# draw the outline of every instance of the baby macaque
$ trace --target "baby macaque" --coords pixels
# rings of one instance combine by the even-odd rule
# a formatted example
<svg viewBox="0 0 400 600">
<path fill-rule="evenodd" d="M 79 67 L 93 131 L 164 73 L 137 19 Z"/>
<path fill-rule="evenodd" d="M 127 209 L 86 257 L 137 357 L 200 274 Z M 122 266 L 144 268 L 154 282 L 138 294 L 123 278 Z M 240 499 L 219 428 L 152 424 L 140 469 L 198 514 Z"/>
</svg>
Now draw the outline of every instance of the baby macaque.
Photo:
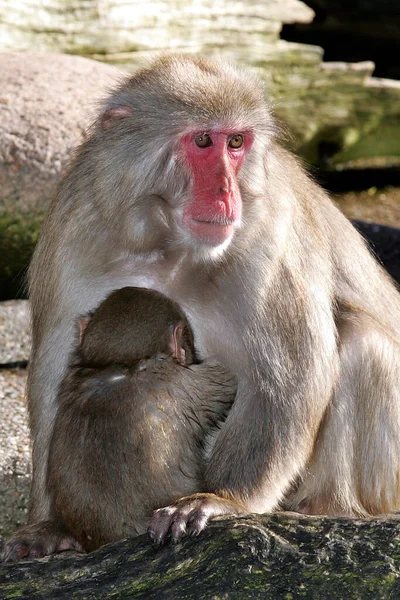
<svg viewBox="0 0 400 600">
<path fill-rule="evenodd" d="M 156 291 L 128 286 L 112 293 L 97 309 L 87 323 L 81 322 L 81 341 L 72 358 L 68 372 L 61 384 L 58 396 L 58 408 L 50 448 L 48 468 L 48 488 L 51 493 L 51 512 L 88 552 L 108 542 L 145 532 L 153 510 L 164 506 L 184 495 L 204 490 L 203 474 L 205 469 L 207 440 L 227 413 L 235 396 L 236 388 L 233 378 L 227 371 L 209 361 L 197 365 L 192 331 L 183 312 L 176 303 Z"/>
</svg>

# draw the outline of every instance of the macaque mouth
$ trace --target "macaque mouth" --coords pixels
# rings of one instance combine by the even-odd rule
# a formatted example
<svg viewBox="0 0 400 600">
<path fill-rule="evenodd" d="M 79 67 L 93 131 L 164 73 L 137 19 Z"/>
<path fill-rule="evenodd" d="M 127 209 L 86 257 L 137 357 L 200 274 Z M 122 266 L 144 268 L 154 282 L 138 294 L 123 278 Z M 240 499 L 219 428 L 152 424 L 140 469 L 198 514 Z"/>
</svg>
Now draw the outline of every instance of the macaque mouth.
<svg viewBox="0 0 400 600">
<path fill-rule="evenodd" d="M 191 218 L 189 224 L 190 229 L 194 235 L 206 242 L 221 244 L 230 238 L 233 232 L 234 226 L 234 220 L 230 219 L 207 220 L 203 220 Z"/>
<path fill-rule="evenodd" d="M 203 223 L 218 226 L 226 226 L 233 225 L 234 221 L 233 219 L 227 219 L 229 218 L 221 219 L 199 219 L 193 218 L 191 219 L 197 223 Z"/>
</svg>

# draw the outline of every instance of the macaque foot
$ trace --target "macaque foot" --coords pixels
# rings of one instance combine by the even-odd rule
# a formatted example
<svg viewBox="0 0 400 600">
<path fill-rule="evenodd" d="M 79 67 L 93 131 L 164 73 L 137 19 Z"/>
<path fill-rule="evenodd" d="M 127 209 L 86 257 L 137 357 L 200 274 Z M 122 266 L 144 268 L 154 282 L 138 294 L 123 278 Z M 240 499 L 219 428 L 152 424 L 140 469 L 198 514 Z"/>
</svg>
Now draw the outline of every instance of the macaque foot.
<svg viewBox="0 0 400 600">
<path fill-rule="evenodd" d="M 210 519 L 217 516 L 228 515 L 236 515 L 245 512 L 244 508 L 234 502 L 210 493 L 204 493 L 184 497 L 169 506 L 159 509 L 154 512 L 148 528 L 148 534 L 156 546 L 161 546 L 165 541 L 169 532 L 173 543 L 177 543 L 185 532 L 192 536 L 196 536 L 204 530 Z"/>
<path fill-rule="evenodd" d="M 361 516 L 362 512 L 356 510 L 353 510 L 349 507 L 343 507 L 332 498 L 329 496 L 317 496 L 304 499 L 292 509 L 301 514 L 316 516 L 329 516 L 352 517 L 357 515 Z"/>
<path fill-rule="evenodd" d="M 10 539 L 6 544 L 1 558 L 3 562 L 17 562 L 24 558 L 33 559 L 68 550 L 72 550 L 80 552 L 85 552 L 80 543 L 65 529 L 63 525 L 54 520 L 47 520 L 28 525 L 18 530 Z"/>
</svg>

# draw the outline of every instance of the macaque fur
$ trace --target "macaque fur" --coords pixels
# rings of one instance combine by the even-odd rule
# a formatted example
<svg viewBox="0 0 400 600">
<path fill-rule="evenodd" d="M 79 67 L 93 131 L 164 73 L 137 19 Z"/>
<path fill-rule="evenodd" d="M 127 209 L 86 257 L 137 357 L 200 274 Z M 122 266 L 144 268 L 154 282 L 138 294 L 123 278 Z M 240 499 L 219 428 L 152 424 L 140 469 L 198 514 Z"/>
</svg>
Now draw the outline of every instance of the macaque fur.
<svg viewBox="0 0 400 600">
<path fill-rule="evenodd" d="M 84 329 L 82 340 L 74 354 L 66 376 L 61 384 L 58 396 L 58 409 L 50 445 L 47 485 L 51 495 L 51 516 L 56 530 L 60 521 L 86 551 L 91 551 L 109 542 L 146 532 L 153 510 L 171 503 L 182 495 L 194 493 L 204 488 L 203 474 L 205 470 L 207 443 L 228 412 L 236 394 L 236 384 L 232 375 L 211 361 L 196 364 L 193 337 L 189 323 L 177 304 L 154 290 L 127 287 L 115 291 L 98 307 Z"/>
<path fill-rule="evenodd" d="M 130 285 L 155 288 L 178 302 L 188 316 L 202 357 L 213 356 L 238 376 L 238 395 L 216 439 L 206 471 L 206 489 L 213 497 L 184 498 L 165 511 L 158 511 L 150 527 L 153 538 L 162 541 L 176 521 L 206 523 L 208 517 L 243 508 L 260 514 L 283 506 L 311 514 L 370 515 L 400 509 L 400 483 L 399 347 L 400 309 L 399 294 L 385 272 L 369 253 L 363 240 L 317 184 L 306 175 L 293 156 L 279 145 L 274 121 L 260 81 L 255 76 L 219 62 L 180 56 L 163 58 L 124 81 L 107 100 L 89 139 L 81 146 L 53 202 L 31 265 L 30 283 L 33 318 L 33 349 L 28 392 L 33 444 L 33 484 L 29 522 L 33 524 L 49 515 L 49 491 L 46 486 L 47 453 L 56 410 L 56 389 L 65 372 L 75 317 L 95 307 L 113 289 Z"/>
</svg>

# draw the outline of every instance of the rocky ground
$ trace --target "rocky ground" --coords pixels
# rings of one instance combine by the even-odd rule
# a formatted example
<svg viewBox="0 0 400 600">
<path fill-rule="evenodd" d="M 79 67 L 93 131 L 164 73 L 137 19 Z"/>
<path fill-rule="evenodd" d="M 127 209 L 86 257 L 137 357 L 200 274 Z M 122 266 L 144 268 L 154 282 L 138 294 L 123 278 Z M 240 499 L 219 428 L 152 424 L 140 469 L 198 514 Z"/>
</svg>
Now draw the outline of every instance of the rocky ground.
<svg viewBox="0 0 400 600">
<path fill-rule="evenodd" d="M 348 192 L 334 196 L 335 201 L 339 207 L 347 217 L 391 226 L 400 228 L 400 188 L 390 187 L 379 189 L 372 187 L 370 189 L 359 192 Z"/>
<path fill-rule="evenodd" d="M 25 521 L 30 479 L 30 452 L 29 435 L 25 402 L 26 370 L 20 368 L 6 369 L 5 365 L 26 361 L 29 355 L 30 345 L 28 301 L 17 300 L 0 303 L 0 456 L 0 537 L 6 537 L 21 523 Z"/>
<path fill-rule="evenodd" d="M 29 434 L 24 396 L 26 380 L 26 371 L 18 369 L 0 371 L 0 404 L 1 408 L 0 431 L 0 537 L 7 537 L 14 529 L 25 521 L 31 475 Z"/>
</svg>

